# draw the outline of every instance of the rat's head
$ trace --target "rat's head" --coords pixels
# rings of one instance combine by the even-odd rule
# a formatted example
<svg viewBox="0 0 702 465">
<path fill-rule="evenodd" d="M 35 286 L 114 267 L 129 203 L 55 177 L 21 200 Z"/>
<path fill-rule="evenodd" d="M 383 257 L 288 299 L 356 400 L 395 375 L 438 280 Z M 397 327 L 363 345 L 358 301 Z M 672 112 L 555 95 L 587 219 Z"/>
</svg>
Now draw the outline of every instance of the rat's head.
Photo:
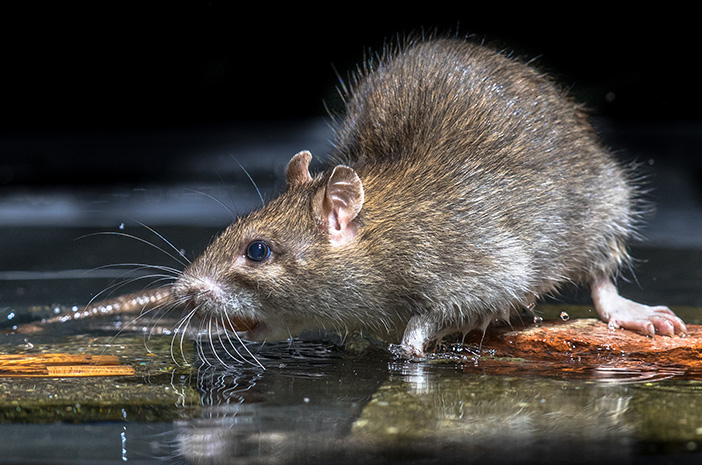
<svg viewBox="0 0 702 465">
<path fill-rule="evenodd" d="M 331 173 L 312 177 L 309 172 L 310 152 L 299 152 L 289 163 L 286 171 L 287 187 L 281 195 L 257 210 L 239 219 L 225 230 L 183 273 L 174 285 L 173 294 L 206 321 L 211 318 L 219 325 L 231 330 L 247 332 L 246 337 L 251 340 L 280 339 L 296 335 L 302 330 L 315 328 L 338 329 L 348 324 L 337 313 L 336 301 L 346 299 L 345 290 L 341 290 L 348 271 L 347 258 L 358 240 L 359 216 L 364 200 L 363 186 L 356 172 L 347 166 L 339 165 Z"/>
</svg>

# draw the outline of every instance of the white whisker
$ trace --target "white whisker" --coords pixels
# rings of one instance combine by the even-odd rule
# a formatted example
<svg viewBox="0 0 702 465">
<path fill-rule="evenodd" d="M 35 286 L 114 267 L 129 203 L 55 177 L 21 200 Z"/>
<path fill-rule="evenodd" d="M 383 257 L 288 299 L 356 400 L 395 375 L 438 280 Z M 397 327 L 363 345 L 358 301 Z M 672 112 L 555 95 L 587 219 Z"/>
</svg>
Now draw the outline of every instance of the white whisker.
<svg viewBox="0 0 702 465">
<path fill-rule="evenodd" d="M 243 342 L 239 336 L 235 331 L 234 334 L 238 342 L 242 345 L 244 349 L 247 353 L 255 362 L 255 364 L 247 360 L 245 356 L 241 358 L 253 365 L 257 365 L 265 369 L 265 368 L 261 363 Z M 228 314 L 225 313 L 224 318 L 226 318 L 228 325 L 224 325 L 227 327 L 235 328 Z M 234 347 L 234 343 L 229 336 L 229 332 L 224 332 L 230 344 Z M 237 351 L 238 355 L 239 353 L 238 349 Z"/>
<path fill-rule="evenodd" d="M 234 155 L 230 154 L 230 155 L 236 162 L 248 178 L 254 187 L 258 195 L 262 205 L 265 205 L 265 202 L 261 193 L 257 185 L 249 173 L 246 169 L 238 160 Z"/>
<path fill-rule="evenodd" d="M 182 261 L 178 258 L 172 254 L 161 247 L 152 243 L 147 240 L 135 235 L 120 232 L 108 231 L 104 231 L 84 235 L 75 239 L 78 240 L 83 239 L 89 237 L 103 235 L 108 235 L 124 237 L 136 240 L 145 244 L 163 253 L 184 267 L 188 264 Z M 182 256 L 182 254 L 179 250 L 177 255 Z"/>
<path fill-rule="evenodd" d="M 225 353 L 231 358 L 239 362 L 248 362 L 241 354 L 233 343 L 229 337 L 228 331 L 223 331 L 227 340 L 229 343 L 228 345 L 233 349 L 236 354 L 236 356 L 231 353 L 227 348 L 227 346 L 222 339 L 221 334 L 221 330 L 217 335 L 219 341 Z"/>
<path fill-rule="evenodd" d="M 105 301 L 106 297 L 101 297 L 107 293 L 112 292 L 123 287 L 136 282 L 140 280 L 147 279 L 152 279 L 158 277 L 159 279 L 155 281 L 150 283 L 150 286 L 153 286 L 155 282 L 162 281 L 170 281 L 176 278 L 168 276 L 154 275 L 147 275 L 128 279 L 118 282 L 112 284 L 108 286 L 91 298 L 86 305 L 85 308 L 92 306 L 95 301 L 99 299 L 99 298 Z"/>
<path fill-rule="evenodd" d="M 177 260 L 177 261 L 185 266 L 186 264 L 190 264 L 190 261 L 184 254 L 181 250 L 177 248 L 168 240 L 161 234 L 152 228 L 145 224 L 136 220 L 132 220 L 134 221 L 151 232 L 158 237 L 169 246 L 181 257 L 186 261 L 183 263 Z"/>
<path fill-rule="evenodd" d="M 236 212 L 222 201 L 214 196 L 205 192 L 199 191 L 191 188 L 187 188 L 188 191 L 207 197 L 215 202 L 221 206 L 231 214 L 232 219 L 236 218 L 237 214 Z"/>
<path fill-rule="evenodd" d="M 181 358 L 184 363 L 188 364 L 183 347 L 185 334 L 191 320 L 196 313 L 198 309 L 195 308 L 182 317 L 179 322 L 175 325 L 174 330 L 173 338 L 171 339 L 170 350 L 171 356 L 175 363 L 180 366 L 175 356 L 174 349 L 174 345 L 176 337 L 180 334 L 179 346 Z"/>
<path fill-rule="evenodd" d="M 117 338 L 128 328 L 133 326 L 137 321 L 150 314 L 155 313 L 157 314 L 162 313 L 169 309 L 167 302 L 166 304 L 161 304 L 154 307 L 141 312 L 136 316 L 130 320 L 125 322 L 111 338 L 107 342 L 104 351 L 106 351 L 108 347 L 112 345 Z M 151 352 L 145 344 L 146 351 Z"/>
<path fill-rule="evenodd" d="M 218 354 L 212 338 L 213 331 L 212 330 L 212 324 L 213 316 L 210 315 L 207 321 L 207 330 L 208 338 L 212 352 L 214 356 L 218 361 L 221 365 L 226 366 L 227 364 L 220 358 Z"/>
</svg>

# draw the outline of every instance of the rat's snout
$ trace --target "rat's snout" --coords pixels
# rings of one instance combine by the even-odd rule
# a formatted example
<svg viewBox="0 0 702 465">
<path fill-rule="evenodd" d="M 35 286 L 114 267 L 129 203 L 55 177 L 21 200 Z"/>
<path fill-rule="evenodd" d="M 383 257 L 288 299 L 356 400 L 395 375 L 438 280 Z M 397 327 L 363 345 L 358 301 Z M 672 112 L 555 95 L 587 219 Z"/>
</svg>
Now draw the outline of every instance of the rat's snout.
<svg viewBox="0 0 702 465">
<path fill-rule="evenodd" d="M 173 285 L 173 293 L 177 300 L 183 304 L 189 310 L 204 309 L 221 304 L 226 301 L 226 293 L 219 284 L 208 278 L 200 278 L 185 274 Z"/>
<path fill-rule="evenodd" d="M 251 307 L 243 302 L 241 297 L 235 293 L 229 292 L 227 288 L 221 285 L 211 278 L 194 276 L 189 274 L 185 274 L 174 284 L 173 293 L 177 300 L 183 304 L 188 312 L 196 312 L 200 318 L 215 317 L 214 321 L 218 325 L 231 331 L 251 331 L 259 326 L 259 319 L 247 314 L 245 309 Z"/>
</svg>

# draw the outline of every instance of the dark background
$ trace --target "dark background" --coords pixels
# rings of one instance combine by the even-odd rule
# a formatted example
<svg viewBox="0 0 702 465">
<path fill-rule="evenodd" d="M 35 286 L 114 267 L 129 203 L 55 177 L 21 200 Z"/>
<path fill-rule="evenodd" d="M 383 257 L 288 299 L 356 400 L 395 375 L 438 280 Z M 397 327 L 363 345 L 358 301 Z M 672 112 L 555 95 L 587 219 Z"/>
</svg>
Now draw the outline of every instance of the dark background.
<svg viewBox="0 0 702 465">
<path fill-rule="evenodd" d="M 588 11 L 518 10 L 505 7 L 493 10 L 449 7 L 381 13 L 355 2 L 333 12 L 323 9 L 280 11 L 272 5 L 248 10 L 233 2 L 144 2 L 75 4 L 69 3 L 35 4 L 3 12 L 2 19 L 3 130 L 24 130 L 205 123 L 277 118 L 295 118 L 325 113 L 322 100 L 334 96 L 335 68 L 343 74 L 358 62 L 367 48 L 377 50 L 385 39 L 420 30 L 472 34 L 529 58 L 541 57 L 535 62 L 555 75 L 598 112 L 614 116 L 659 119 L 697 116 L 700 97 L 691 74 L 696 73 L 700 42 L 692 11 L 615 12 L 594 6 Z M 615 99 L 607 101 L 607 93 L 614 93 Z"/>
<path fill-rule="evenodd" d="M 326 115 L 325 105 L 337 111 L 336 69 L 344 76 L 370 50 L 377 50 L 387 38 L 420 31 L 469 34 L 530 59 L 552 74 L 600 119 L 670 125 L 697 123 L 701 99 L 696 76 L 700 42 L 693 12 L 684 9 L 647 11 L 612 11 L 609 6 L 592 5 L 588 10 L 475 6 L 466 1 L 459 5 L 436 3 L 422 9 L 357 3 L 322 4 L 314 8 L 221 2 L 145 2 L 33 3 L 1 8 L 0 21 L 2 95 L 0 105 L 0 188 L 25 185 L 110 183 L 126 179 L 166 179 L 174 173 L 167 166 L 175 160 L 194 155 L 177 136 L 201 128 L 252 127 Z M 676 156 L 696 164 L 696 147 L 676 152 Z M 133 139 L 158 132 L 162 136 Z"/>
</svg>

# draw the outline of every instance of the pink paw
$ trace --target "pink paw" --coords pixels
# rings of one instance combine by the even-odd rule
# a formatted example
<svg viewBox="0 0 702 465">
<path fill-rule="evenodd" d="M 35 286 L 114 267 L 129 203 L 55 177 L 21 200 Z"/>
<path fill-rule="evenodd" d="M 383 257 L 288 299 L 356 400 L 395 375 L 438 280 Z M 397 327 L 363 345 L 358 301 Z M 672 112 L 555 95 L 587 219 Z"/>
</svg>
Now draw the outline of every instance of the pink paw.
<svg viewBox="0 0 702 465">
<path fill-rule="evenodd" d="M 673 313 L 668 307 L 662 306 L 650 307 L 632 302 L 630 302 L 626 311 L 612 312 L 611 316 L 608 323 L 611 328 L 621 328 L 637 332 L 647 336 L 653 336 L 657 333 L 666 336 L 672 336 L 677 335 L 684 336 L 688 333 L 684 322 Z"/>
<path fill-rule="evenodd" d="M 614 284 L 608 279 L 595 279 L 591 286 L 593 302 L 600 318 L 612 328 L 621 328 L 633 331 L 649 336 L 653 336 L 657 333 L 667 336 L 679 335 L 683 336 L 687 334 L 687 329 L 683 321 L 679 318 L 666 306 L 658 306 L 652 307 L 629 300 L 620 296 Z"/>
</svg>

